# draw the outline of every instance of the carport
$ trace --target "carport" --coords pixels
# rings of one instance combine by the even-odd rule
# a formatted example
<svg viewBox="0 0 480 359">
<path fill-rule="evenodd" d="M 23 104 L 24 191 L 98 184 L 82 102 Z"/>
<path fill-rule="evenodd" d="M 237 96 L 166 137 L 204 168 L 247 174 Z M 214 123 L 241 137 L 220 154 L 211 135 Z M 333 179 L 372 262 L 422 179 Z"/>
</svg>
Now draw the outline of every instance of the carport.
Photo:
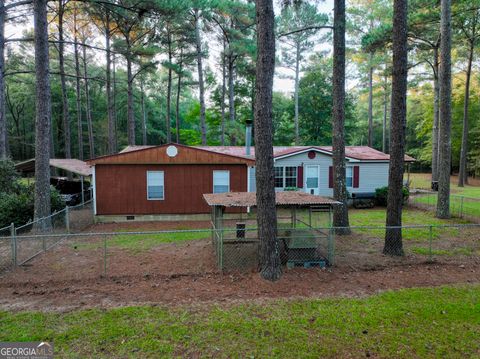
<svg viewBox="0 0 480 359">
<path fill-rule="evenodd" d="M 49 162 L 51 168 L 58 169 L 66 172 L 79 178 L 81 183 L 82 203 L 84 203 L 84 183 L 85 177 L 91 177 L 92 173 L 91 167 L 83 161 L 76 159 L 50 159 Z M 15 166 L 16 170 L 24 177 L 31 176 L 35 174 L 35 159 L 30 159 L 25 161 L 17 163 Z"/>
</svg>

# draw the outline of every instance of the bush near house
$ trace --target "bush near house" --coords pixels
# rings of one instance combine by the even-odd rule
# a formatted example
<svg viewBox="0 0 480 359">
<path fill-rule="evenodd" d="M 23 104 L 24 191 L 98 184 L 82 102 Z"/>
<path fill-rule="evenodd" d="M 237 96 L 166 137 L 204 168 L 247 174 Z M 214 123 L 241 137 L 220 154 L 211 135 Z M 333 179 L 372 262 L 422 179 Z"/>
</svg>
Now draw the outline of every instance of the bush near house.
<svg viewBox="0 0 480 359">
<path fill-rule="evenodd" d="M 24 224 L 33 219 L 34 211 L 34 184 L 27 184 L 21 183 L 20 178 L 15 169 L 13 161 L 9 160 L 2 160 L 0 163 L 0 229 L 14 223 L 18 226 Z M 51 211 L 58 211 L 65 207 L 65 204 L 57 190 L 51 187 Z"/>
<path fill-rule="evenodd" d="M 387 186 L 385 187 L 377 188 L 375 191 L 375 199 L 376 205 L 386 207 L 388 202 L 388 188 Z M 409 197 L 410 193 L 408 187 L 404 186 L 402 190 L 403 194 L 403 203 L 406 203 Z"/>
</svg>

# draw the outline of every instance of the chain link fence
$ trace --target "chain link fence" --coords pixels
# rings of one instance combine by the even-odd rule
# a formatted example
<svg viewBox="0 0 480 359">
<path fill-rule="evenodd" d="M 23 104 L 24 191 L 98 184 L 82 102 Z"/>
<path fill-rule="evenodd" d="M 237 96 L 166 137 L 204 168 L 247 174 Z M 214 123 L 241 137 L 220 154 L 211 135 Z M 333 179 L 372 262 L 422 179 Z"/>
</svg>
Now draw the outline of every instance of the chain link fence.
<svg viewBox="0 0 480 359">
<path fill-rule="evenodd" d="M 89 226 L 93 224 L 93 214 L 91 201 L 72 207 L 67 207 L 44 218 L 38 219 L 17 227 L 13 223 L 11 226 L 0 229 L 0 273 L 17 265 L 23 265 L 40 254 L 49 250 L 61 241 L 64 240 L 69 233 L 81 232 Z"/>
<path fill-rule="evenodd" d="M 141 278 L 175 278 L 185 276 L 193 278 L 221 273 L 226 274 L 258 271 L 260 259 L 260 243 L 254 221 L 247 221 L 244 227 L 229 229 L 210 229 L 101 233 L 86 232 L 74 233 L 23 234 L 16 237 L 19 242 L 36 244 L 29 253 L 43 252 L 43 243 L 55 243 L 45 253 L 29 261 L 22 271 L 12 271 L 12 280 L 33 283 L 49 280 L 62 281 L 107 278 L 114 281 L 123 280 L 137 280 Z M 476 268 L 480 263 L 480 224 L 469 224 L 401 226 L 402 241 L 389 244 L 389 253 L 394 249 L 399 256 L 385 255 L 385 235 L 387 230 L 393 233 L 399 231 L 401 227 L 369 226 L 350 226 L 350 233 L 338 235 L 346 232 L 344 228 L 327 227 L 315 228 L 297 224 L 296 228 L 284 227 L 278 229 L 278 249 L 283 270 L 313 270 L 368 271 L 399 266 L 411 266 L 433 263 Z"/>
<path fill-rule="evenodd" d="M 13 257 L 14 258 L 11 238 L 14 230 L 14 226 L 9 226 L 0 229 L 0 273 L 6 270 L 11 269 L 14 265 Z"/>
<path fill-rule="evenodd" d="M 476 198 L 452 194 L 454 195 L 450 195 L 450 211 L 452 216 L 469 220 L 476 223 L 480 223 L 480 198 Z M 432 211 L 436 211 L 438 192 L 422 191 L 421 192 L 411 193 L 409 200 L 409 204 L 413 207 Z"/>
</svg>

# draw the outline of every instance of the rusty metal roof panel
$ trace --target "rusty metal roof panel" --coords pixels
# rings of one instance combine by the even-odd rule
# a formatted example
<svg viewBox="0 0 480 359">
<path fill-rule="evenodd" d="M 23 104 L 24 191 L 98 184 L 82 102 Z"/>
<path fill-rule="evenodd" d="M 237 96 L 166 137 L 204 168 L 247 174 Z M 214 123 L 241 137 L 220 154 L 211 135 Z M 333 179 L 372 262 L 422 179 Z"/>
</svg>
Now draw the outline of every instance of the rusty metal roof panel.
<svg viewBox="0 0 480 359">
<path fill-rule="evenodd" d="M 229 193 L 209 194 L 203 194 L 204 198 L 208 205 L 213 206 L 236 207 L 252 207 L 256 206 L 256 192 L 227 192 Z M 329 198 L 328 198 L 296 191 L 276 192 L 276 206 L 300 206 L 323 205 L 333 205 L 341 203 Z"/>
</svg>

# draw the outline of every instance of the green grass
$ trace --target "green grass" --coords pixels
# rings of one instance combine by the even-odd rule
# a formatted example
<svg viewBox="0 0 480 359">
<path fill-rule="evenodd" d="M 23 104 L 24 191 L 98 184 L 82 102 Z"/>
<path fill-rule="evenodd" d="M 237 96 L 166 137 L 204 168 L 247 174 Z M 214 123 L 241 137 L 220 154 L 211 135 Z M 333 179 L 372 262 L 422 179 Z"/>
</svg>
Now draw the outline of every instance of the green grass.
<svg viewBox="0 0 480 359">
<path fill-rule="evenodd" d="M 378 229 L 363 228 L 353 229 L 356 231 L 370 235 L 383 236 L 386 219 L 386 208 L 374 209 L 353 210 L 349 211 L 350 226 L 376 226 L 383 227 Z M 403 210 L 402 221 L 403 225 L 419 225 L 423 226 L 434 225 L 443 225 L 455 223 L 467 223 L 467 221 L 456 218 L 448 220 L 436 218 L 431 212 L 406 208 Z M 402 231 L 404 240 L 428 240 L 430 235 L 429 228 L 407 228 Z M 454 228 L 437 228 L 433 227 L 432 232 L 434 238 L 436 238 L 442 233 L 448 233 L 454 235 L 459 231 Z"/>
<path fill-rule="evenodd" d="M 0 341 L 54 341 L 56 356 L 73 358 L 88 357 L 102 358 L 121 357 L 167 357 L 276 358 L 362 357 L 366 356 L 400 358 L 425 357 L 435 358 L 442 357 L 457 358 L 476 357 L 480 355 L 478 336 L 480 329 L 480 285 L 416 289 L 408 289 L 362 298 L 280 301 L 269 304 L 245 304 L 232 306 L 226 309 L 219 305 L 209 308 L 188 307 L 173 309 L 158 307 L 130 307 L 103 310 L 96 309 L 62 313 L 34 312 L 0 312 Z"/>
<path fill-rule="evenodd" d="M 459 216 L 464 215 L 471 216 L 480 217 L 480 196 L 477 200 L 473 197 L 465 198 L 462 199 L 458 194 L 455 194 L 450 197 L 450 210 L 452 215 Z M 437 199 L 437 195 L 423 195 L 415 197 L 416 202 L 425 204 L 431 206 L 436 206 Z"/>
<path fill-rule="evenodd" d="M 209 238 L 211 235 L 211 231 L 200 231 L 196 232 L 177 232 L 153 234 L 124 234 L 107 237 L 107 247 L 112 248 L 125 249 L 134 252 L 140 252 L 149 250 L 161 244 L 179 242 Z M 89 242 L 83 243 L 79 242 L 72 245 L 78 250 L 87 249 L 89 250 L 103 247 L 103 241 L 99 242 Z"/>
<path fill-rule="evenodd" d="M 457 187 L 457 177 L 451 176 L 451 192 L 454 194 L 470 197 L 476 198 L 480 198 L 480 186 L 474 186 L 470 185 L 463 187 Z M 431 179 L 430 174 L 422 173 L 412 173 L 410 176 L 411 184 L 411 188 L 426 189 L 431 190 Z M 406 175 L 405 178 L 406 181 Z"/>
</svg>

